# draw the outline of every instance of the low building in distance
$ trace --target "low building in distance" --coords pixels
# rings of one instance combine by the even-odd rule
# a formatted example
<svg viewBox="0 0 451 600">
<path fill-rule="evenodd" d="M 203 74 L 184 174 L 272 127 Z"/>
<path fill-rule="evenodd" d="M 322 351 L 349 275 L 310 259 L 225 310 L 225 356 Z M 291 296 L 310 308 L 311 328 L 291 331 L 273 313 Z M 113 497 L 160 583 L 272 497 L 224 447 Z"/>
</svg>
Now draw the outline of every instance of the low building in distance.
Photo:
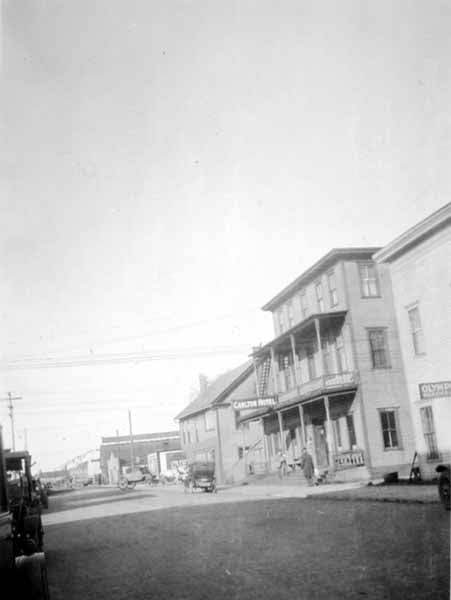
<svg viewBox="0 0 451 600">
<path fill-rule="evenodd" d="M 183 449 L 189 462 L 203 461 L 214 462 L 218 483 L 230 483 L 242 481 L 248 474 L 265 468 L 265 463 L 262 428 L 257 421 L 241 427 L 239 417 L 253 411 L 261 403 L 267 403 L 271 399 L 257 398 L 256 382 L 252 360 L 247 362 L 217 377 L 209 384 L 204 376 L 200 377 L 201 388 L 199 394 L 176 418 L 179 422 Z"/>
<path fill-rule="evenodd" d="M 316 470 L 338 480 L 378 478 L 392 472 L 408 475 L 415 447 L 388 266 L 374 262 L 372 255 L 381 248 L 334 248 L 262 307 L 273 314 L 275 338 L 253 351 L 257 375 L 259 396 L 277 396 L 277 406 L 255 411 L 241 419 L 244 424 L 259 419 L 263 426 L 265 459 L 269 470 L 275 470 L 280 462 L 280 452 L 286 453 L 289 464 L 295 464 L 305 445 L 312 455 Z"/>
<path fill-rule="evenodd" d="M 394 300 L 415 434 L 415 441 L 419 456 L 420 471 L 423 478 L 436 477 L 435 468 L 438 462 L 451 462 L 451 237 L 451 202 L 443 207 L 395 239 L 376 254 L 375 259 L 381 265 L 389 266 L 393 288 Z"/>
<path fill-rule="evenodd" d="M 167 432 L 139 434 L 131 436 L 119 436 L 103 437 L 100 449 L 100 468 L 105 482 L 116 485 L 124 467 L 147 468 L 152 474 L 157 476 L 177 467 L 186 458 L 181 448 L 180 435 L 179 431 L 171 431 Z M 134 465 L 130 464 L 133 456 Z"/>
</svg>

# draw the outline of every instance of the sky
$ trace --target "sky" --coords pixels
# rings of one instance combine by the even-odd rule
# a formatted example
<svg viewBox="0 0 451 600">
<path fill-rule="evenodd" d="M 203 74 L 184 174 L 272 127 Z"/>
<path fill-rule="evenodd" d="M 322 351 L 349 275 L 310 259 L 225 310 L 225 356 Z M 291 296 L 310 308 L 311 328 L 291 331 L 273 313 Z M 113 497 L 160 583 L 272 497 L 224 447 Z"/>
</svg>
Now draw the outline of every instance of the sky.
<svg viewBox="0 0 451 600">
<path fill-rule="evenodd" d="M 334 246 L 381 246 L 449 201 L 451 140 L 451 5 L 445 1 L 368 2 L 343 0 L 232 1 L 2 0 L 2 136 L 0 170 L 1 229 L 0 234 L 0 399 L 10 392 L 20 397 L 15 403 L 16 447 L 27 445 L 40 467 L 47 470 L 99 445 L 101 436 L 127 434 L 130 409 L 135 434 L 176 429 L 174 418 L 196 393 L 199 372 L 212 378 L 246 360 L 252 347 L 273 337 L 271 317 L 259 307 Z M 12 442 L 7 402 L 0 400 L 0 418 L 7 446 Z"/>
</svg>

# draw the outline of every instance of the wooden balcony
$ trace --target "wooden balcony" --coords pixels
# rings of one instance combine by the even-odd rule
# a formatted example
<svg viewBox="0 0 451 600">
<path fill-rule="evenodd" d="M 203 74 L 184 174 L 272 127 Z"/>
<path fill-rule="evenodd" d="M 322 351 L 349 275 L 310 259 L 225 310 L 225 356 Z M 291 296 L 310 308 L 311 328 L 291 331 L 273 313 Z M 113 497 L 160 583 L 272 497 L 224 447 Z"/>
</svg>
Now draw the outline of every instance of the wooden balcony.
<svg viewBox="0 0 451 600">
<path fill-rule="evenodd" d="M 358 379 L 357 373 L 352 371 L 323 375 L 314 379 L 302 383 L 296 387 L 293 366 L 289 368 L 279 372 L 279 388 L 280 400 L 283 402 L 293 397 L 299 396 L 304 397 L 316 394 L 326 393 L 333 389 L 334 391 L 342 389 L 344 390 L 351 387 L 357 387 Z"/>
</svg>

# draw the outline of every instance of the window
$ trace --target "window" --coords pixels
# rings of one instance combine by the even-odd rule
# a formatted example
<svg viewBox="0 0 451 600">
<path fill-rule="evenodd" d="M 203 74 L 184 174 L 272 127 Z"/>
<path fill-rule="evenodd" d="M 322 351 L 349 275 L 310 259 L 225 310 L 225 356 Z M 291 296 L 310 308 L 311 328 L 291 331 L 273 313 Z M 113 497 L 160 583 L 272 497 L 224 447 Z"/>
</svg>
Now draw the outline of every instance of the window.
<svg viewBox="0 0 451 600">
<path fill-rule="evenodd" d="M 185 446 L 186 442 L 186 435 L 184 430 L 182 431 L 183 439 L 183 443 Z"/>
<path fill-rule="evenodd" d="M 310 380 L 316 378 L 316 370 L 315 359 L 314 350 L 313 346 L 308 346 L 306 350 L 307 360 L 308 371 Z"/>
<path fill-rule="evenodd" d="M 384 449 L 393 449 L 398 448 L 398 436 L 396 424 L 396 415 L 394 410 L 385 410 L 380 412 L 381 424 L 383 437 Z"/>
<path fill-rule="evenodd" d="M 247 454 L 249 450 L 249 446 L 244 446 L 246 447 L 240 446 L 238 446 L 238 459 L 243 459 L 245 455 L 246 454 Z"/>
<path fill-rule="evenodd" d="M 329 296 L 330 302 L 330 306 L 333 307 L 337 305 L 338 303 L 338 298 L 336 286 L 336 280 L 335 273 L 334 271 L 330 271 L 327 276 L 328 280 Z"/>
<path fill-rule="evenodd" d="M 434 423 L 432 410 L 432 406 L 426 406 L 421 408 L 420 407 L 420 412 L 423 431 L 424 436 L 426 444 L 427 452 L 427 459 L 439 459 L 439 454 L 437 446 L 436 436 Z"/>
<path fill-rule="evenodd" d="M 315 289 L 317 301 L 318 312 L 323 312 L 324 310 L 324 302 L 323 295 L 322 284 L 319 280 L 315 285 Z"/>
<path fill-rule="evenodd" d="M 332 337 L 328 335 L 328 337 L 322 339 L 321 343 L 325 369 L 325 374 L 331 374 L 335 372 L 333 358 L 334 341 Z"/>
<path fill-rule="evenodd" d="M 188 444 L 191 444 L 191 434 L 189 430 L 187 433 Z"/>
<path fill-rule="evenodd" d="M 342 439 L 341 434 L 340 423 L 339 419 L 335 419 L 334 421 L 333 419 L 333 423 L 335 434 L 335 438 L 337 446 L 340 448 L 342 447 Z"/>
<path fill-rule="evenodd" d="M 283 332 L 285 329 L 285 317 L 283 307 L 282 308 L 278 310 L 277 315 L 278 321 L 279 333 L 283 333 Z"/>
<path fill-rule="evenodd" d="M 196 442 L 199 442 L 199 436 L 197 426 L 196 426 L 195 430 L 195 434 Z"/>
<path fill-rule="evenodd" d="M 336 335 L 336 345 L 337 367 L 337 372 L 346 372 L 348 368 L 347 365 L 346 353 L 344 345 L 344 342 L 342 334 Z"/>
<path fill-rule="evenodd" d="M 356 436 L 355 432 L 353 415 L 351 414 L 350 414 L 346 416 L 346 419 L 347 427 L 348 431 L 349 441 L 351 448 L 356 446 Z"/>
<path fill-rule="evenodd" d="M 307 317 L 308 313 L 308 307 L 307 300 L 306 291 L 305 289 L 301 291 L 300 296 L 301 315 L 303 319 Z"/>
<path fill-rule="evenodd" d="M 290 328 L 294 325 L 294 321 L 293 304 L 291 300 L 287 303 L 288 328 Z"/>
<path fill-rule="evenodd" d="M 379 288 L 377 276 L 376 265 L 372 263 L 360 263 L 359 268 L 361 291 L 363 297 L 375 297 L 379 296 Z"/>
<path fill-rule="evenodd" d="M 373 369 L 389 368 L 390 364 L 385 329 L 379 328 L 381 329 L 373 329 L 369 330 L 369 340 Z"/>
<path fill-rule="evenodd" d="M 204 419 L 205 431 L 210 431 L 215 429 L 215 412 L 211 410 L 204 412 Z"/>
<path fill-rule="evenodd" d="M 415 355 L 420 355 L 425 353 L 424 341 L 424 337 L 420 317 L 418 305 L 408 310 L 408 314 L 413 344 Z"/>
</svg>

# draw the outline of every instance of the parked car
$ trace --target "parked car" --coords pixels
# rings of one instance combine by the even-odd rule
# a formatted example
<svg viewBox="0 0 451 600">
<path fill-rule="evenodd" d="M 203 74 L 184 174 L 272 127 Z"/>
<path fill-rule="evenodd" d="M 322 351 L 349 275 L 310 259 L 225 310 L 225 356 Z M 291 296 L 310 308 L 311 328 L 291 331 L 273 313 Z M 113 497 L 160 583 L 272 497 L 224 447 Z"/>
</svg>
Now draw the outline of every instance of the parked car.
<svg viewBox="0 0 451 600">
<path fill-rule="evenodd" d="M 439 473 L 438 486 L 439 494 L 441 501 L 444 506 L 446 510 L 450 510 L 450 465 L 441 464 L 436 467 L 436 472 Z"/>
<path fill-rule="evenodd" d="M 195 462 L 189 465 L 189 473 L 185 485 L 185 490 L 191 489 L 191 493 L 196 489 L 200 489 L 206 492 L 212 492 L 216 494 L 217 490 L 215 472 L 215 464 L 212 462 Z"/>
</svg>

